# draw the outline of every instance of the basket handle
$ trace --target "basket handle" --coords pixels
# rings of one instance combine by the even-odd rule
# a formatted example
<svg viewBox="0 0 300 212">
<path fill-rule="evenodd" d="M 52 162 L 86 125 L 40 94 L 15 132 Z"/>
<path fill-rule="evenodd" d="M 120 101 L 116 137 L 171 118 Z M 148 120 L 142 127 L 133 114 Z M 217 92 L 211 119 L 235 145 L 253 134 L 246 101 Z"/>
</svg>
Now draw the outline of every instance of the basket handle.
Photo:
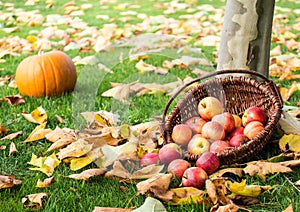
<svg viewBox="0 0 300 212">
<path fill-rule="evenodd" d="M 248 74 L 256 76 L 264 80 L 267 84 L 271 85 L 273 89 L 276 93 L 280 100 L 280 104 L 281 108 L 283 105 L 283 101 L 279 91 L 275 83 L 271 80 L 262 74 L 258 72 L 250 70 L 240 70 L 237 69 L 233 70 L 220 70 L 209 73 L 203 76 L 198 77 L 192 80 L 184 85 L 175 93 L 171 96 L 166 105 L 163 113 L 162 120 L 162 124 L 164 127 L 166 119 L 166 115 L 171 104 L 178 95 L 186 88 L 190 85 L 201 80 L 203 80 L 211 77 L 220 75 L 225 74 L 230 74 L 234 73 L 239 74 Z"/>
</svg>

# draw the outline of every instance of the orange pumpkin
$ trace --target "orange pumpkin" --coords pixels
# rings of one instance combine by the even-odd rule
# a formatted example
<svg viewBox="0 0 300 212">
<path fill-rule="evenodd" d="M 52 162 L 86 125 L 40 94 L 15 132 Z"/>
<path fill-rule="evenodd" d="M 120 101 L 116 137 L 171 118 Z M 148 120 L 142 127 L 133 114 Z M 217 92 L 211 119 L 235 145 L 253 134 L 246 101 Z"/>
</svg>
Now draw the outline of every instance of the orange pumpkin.
<svg viewBox="0 0 300 212">
<path fill-rule="evenodd" d="M 28 96 L 38 97 L 59 95 L 64 93 L 73 91 L 76 84 L 77 75 L 75 66 L 73 62 L 69 56 L 63 52 L 56 50 L 46 53 L 39 53 L 38 55 L 30 56 L 26 58 L 18 65 L 15 76 L 16 78 L 16 83 L 21 94 Z"/>
</svg>

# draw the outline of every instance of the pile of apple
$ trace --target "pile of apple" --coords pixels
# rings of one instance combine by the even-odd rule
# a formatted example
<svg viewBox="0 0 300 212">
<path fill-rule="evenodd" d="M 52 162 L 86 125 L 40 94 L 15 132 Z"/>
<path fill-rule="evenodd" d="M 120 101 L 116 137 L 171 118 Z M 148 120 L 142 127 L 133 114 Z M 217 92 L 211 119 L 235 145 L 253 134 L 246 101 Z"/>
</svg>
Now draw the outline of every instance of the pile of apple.
<svg viewBox="0 0 300 212">
<path fill-rule="evenodd" d="M 163 146 L 158 153 L 148 153 L 141 159 L 140 164 L 142 166 L 161 163 L 168 165 L 168 171 L 182 180 L 182 186 L 188 187 L 190 186 L 202 189 L 209 175 L 216 171 L 220 165 L 220 161 L 216 154 L 231 148 L 235 148 L 244 144 L 256 136 L 263 130 L 267 120 L 267 115 L 264 110 L 256 106 L 250 107 L 244 111 L 242 117 L 225 111 L 223 105 L 217 98 L 209 96 L 202 99 L 198 105 L 198 111 L 199 116 L 192 117 L 184 123 L 174 126 L 171 136 L 174 143 L 170 143 Z M 190 162 L 183 159 L 183 149 L 194 155 L 199 156 L 193 168 Z"/>
</svg>

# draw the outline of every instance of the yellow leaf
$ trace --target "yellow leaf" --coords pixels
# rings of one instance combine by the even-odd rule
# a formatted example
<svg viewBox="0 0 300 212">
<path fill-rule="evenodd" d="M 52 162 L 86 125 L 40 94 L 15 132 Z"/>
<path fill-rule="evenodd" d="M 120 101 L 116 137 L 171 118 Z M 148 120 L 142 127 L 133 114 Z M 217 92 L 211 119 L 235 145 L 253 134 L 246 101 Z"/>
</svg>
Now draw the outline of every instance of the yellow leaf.
<svg viewBox="0 0 300 212">
<path fill-rule="evenodd" d="M 300 135 L 288 134 L 290 135 L 285 135 L 281 138 L 279 142 L 279 146 L 282 151 L 287 151 L 289 150 L 295 152 L 300 152 Z"/>
<path fill-rule="evenodd" d="M 78 158 L 75 158 L 71 159 L 70 164 L 70 169 L 74 171 L 78 170 L 88 165 L 103 155 L 101 152 L 101 150 L 99 146 L 98 148 L 96 148 L 87 153 L 86 156 Z"/>
<path fill-rule="evenodd" d="M 89 169 L 82 172 L 78 174 L 74 174 L 67 176 L 70 178 L 77 180 L 87 180 L 92 177 L 103 175 L 105 174 L 107 170 L 106 169 L 102 169 L 98 168 L 99 169 Z"/>
<path fill-rule="evenodd" d="M 53 154 L 47 157 L 39 157 L 39 158 L 34 154 L 32 154 L 32 158 L 31 158 L 30 162 L 27 163 L 34 166 L 37 166 L 33 168 L 28 168 L 31 170 L 35 170 L 40 171 L 44 173 L 48 176 L 51 176 L 55 168 L 59 165 L 61 161 L 57 159 L 56 155 L 53 152 Z"/>
<path fill-rule="evenodd" d="M 280 118 L 279 122 L 280 126 L 285 133 L 286 134 L 293 134 L 300 135 L 300 123 L 297 119 L 292 116 L 287 112 L 286 111 L 282 111 L 283 117 Z"/>
<path fill-rule="evenodd" d="M 271 187 L 273 186 L 268 186 L 250 185 L 246 185 L 246 180 L 242 180 L 242 182 L 232 182 L 228 180 L 227 182 L 226 180 L 226 187 L 233 193 L 230 195 L 234 196 L 237 195 L 254 197 L 259 195 L 273 188 Z"/>
<path fill-rule="evenodd" d="M 41 188 L 49 187 L 51 184 L 55 182 L 54 177 L 51 177 L 47 178 L 43 181 L 42 182 L 39 178 L 36 186 L 36 187 Z"/>
<path fill-rule="evenodd" d="M 41 107 L 39 107 L 34 110 L 29 114 L 25 113 L 23 113 L 21 114 L 25 117 L 24 118 L 33 123 L 37 124 L 41 124 L 45 122 L 46 122 L 47 118 L 47 114 L 45 110 L 40 106 Z"/>
<path fill-rule="evenodd" d="M 170 189 L 173 193 L 174 191 L 174 195 L 173 197 L 168 203 L 175 205 L 186 204 L 190 204 L 192 203 L 197 204 L 201 204 L 208 198 L 205 196 L 206 192 L 193 187 L 182 187 L 180 188 L 176 188 Z"/>
<path fill-rule="evenodd" d="M 30 142 L 39 140 L 45 138 L 45 134 L 46 135 L 52 131 L 51 129 L 45 129 L 46 123 L 48 122 L 45 122 L 41 124 L 36 127 L 31 133 L 25 141 L 26 142 Z"/>
</svg>

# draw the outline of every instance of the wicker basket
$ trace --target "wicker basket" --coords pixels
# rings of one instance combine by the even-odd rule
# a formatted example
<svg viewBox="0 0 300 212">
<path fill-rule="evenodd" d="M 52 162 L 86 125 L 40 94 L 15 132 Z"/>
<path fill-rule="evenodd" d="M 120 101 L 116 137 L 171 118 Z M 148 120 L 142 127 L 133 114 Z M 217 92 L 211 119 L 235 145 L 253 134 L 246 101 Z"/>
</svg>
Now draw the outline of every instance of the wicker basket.
<svg viewBox="0 0 300 212">
<path fill-rule="evenodd" d="M 273 132 L 276 128 L 277 123 L 280 118 L 283 104 L 281 96 L 275 83 L 274 82 L 258 72 L 245 70 L 222 70 L 220 71 L 216 71 L 204 76 L 197 78 L 180 88 L 169 100 L 165 108 L 162 119 L 162 133 L 164 138 L 165 144 L 172 142 L 171 135 L 173 127 L 178 124 L 183 123 L 188 119 L 194 116 L 198 115 L 197 110 L 198 103 L 205 97 L 210 96 L 214 96 L 223 102 L 226 111 L 241 116 L 248 107 L 253 106 L 257 106 L 262 108 L 266 111 L 268 118 L 267 124 L 262 132 L 245 144 L 239 147 L 229 149 L 221 153 L 217 154 L 222 164 L 230 164 L 247 161 L 261 152 L 271 137 Z M 167 115 L 171 105 L 175 98 L 190 86 L 190 85 L 198 83 L 185 93 L 172 110 L 168 116 Z M 185 155 L 188 160 L 195 160 L 200 156 L 190 154 L 185 150 Z M 245 74 L 243 75 L 236 76 L 236 74 Z"/>
</svg>

